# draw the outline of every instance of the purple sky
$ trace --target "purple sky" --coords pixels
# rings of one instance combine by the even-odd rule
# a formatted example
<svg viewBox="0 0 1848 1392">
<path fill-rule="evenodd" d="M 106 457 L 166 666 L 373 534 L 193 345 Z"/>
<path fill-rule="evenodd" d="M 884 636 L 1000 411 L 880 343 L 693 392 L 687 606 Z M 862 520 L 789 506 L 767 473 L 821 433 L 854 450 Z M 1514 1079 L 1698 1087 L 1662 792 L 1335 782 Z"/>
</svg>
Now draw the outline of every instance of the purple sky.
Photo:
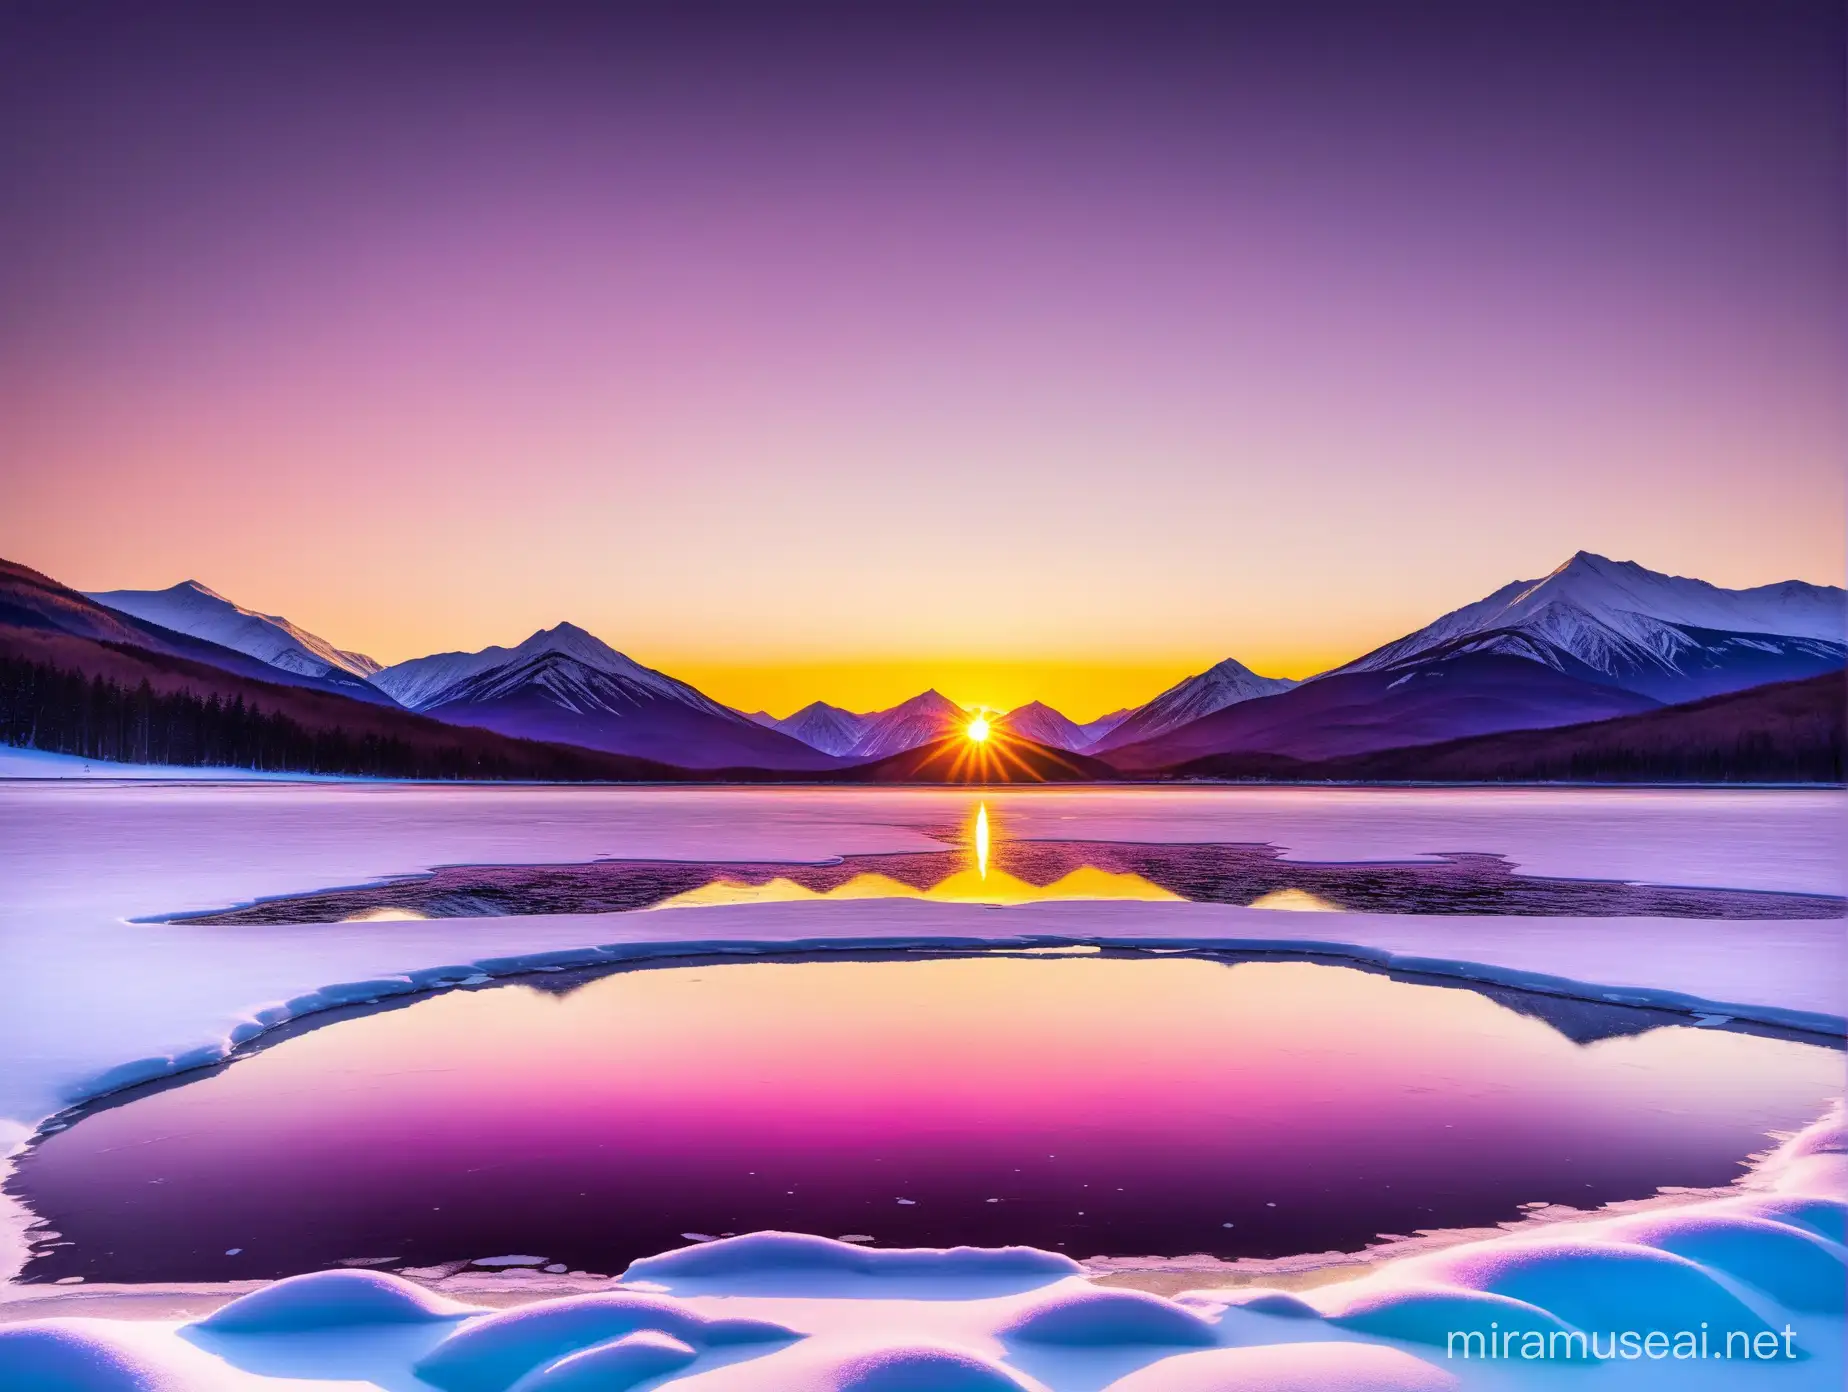
<svg viewBox="0 0 1848 1392">
<path fill-rule="evenodd" d="M 607 8 L 10 6 L 0 18 L 0 553 L 90 589 L 198 580 L 386 660 L 519 638 L 563 617 L 745 706 L 898 700 L 941 671 L 951 696 L 1006 705 L 1038 694 L 1086 717 L 1230 654 L 1264 671 L 1298 675 L 1352 655 L 1583 547 L 1728 584 L 1841 579 L 1845 459 L 1844 18 L 1826 4 L 1306 3 L 1013 13 L 991 6 L 790 11 L 691 5 L 677 22 Z"/>
</svg>

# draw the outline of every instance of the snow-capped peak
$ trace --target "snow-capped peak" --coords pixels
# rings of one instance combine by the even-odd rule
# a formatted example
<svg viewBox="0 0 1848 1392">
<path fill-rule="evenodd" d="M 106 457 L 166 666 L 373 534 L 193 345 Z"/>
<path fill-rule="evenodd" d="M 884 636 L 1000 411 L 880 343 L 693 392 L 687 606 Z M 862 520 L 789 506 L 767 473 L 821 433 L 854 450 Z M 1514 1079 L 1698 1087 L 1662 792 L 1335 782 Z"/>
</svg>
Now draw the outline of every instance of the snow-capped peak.
<svg viewBox="0 0 1848 1392">
<path fill-rule="evenodd" d="M 104 606 L 160 626 L 246 654 L 279 669 L 303 676 L 324 677 L 335 671 L 363 679 L 381 670 L 380 664 L 364 654 L 341 649 L 279 615 L 262 614 L 236 604 L 197 580 L 188 579 L 164 590 L 92 592 L 87 596 Z"/>
<path fill-rule="evenodd" d="M 1728 590 L 1697 579 L 1657 573 L 1638 564 L 1581 551 L 1541 579 L 1513 583 L 1337 670 L 1376 670 L 1401 663 L 1437 647 L 1474 635 L 1513 629 L 1532 632 L 1602 671 L 1607 666 L 1602 657 L 1613 645 L 1632 644 L 1659 653 L 1669 641 L 1664 624 L 1730 633 L 1764 634 L 1841 643 L 1848 635 L 1848 597 L 1841 588 L 1791 580 L 1742 590 Z"/>
<path fill-rule="evenodd" d="M 1100 749 L 1116 748 L 1150 738 L 1240 702 L 1281 693 L 1299 684 L 1293 679 L 1263 677 L 1231 657 L 1200 673 L 1189 677 L 1168 689 L 1118 723 L 1093 747 Z"/>
<path fill-rule="evenodd" d="M 821 701 L 815 701 L 782 720 L 771 722 L 773 728 L 825 753 L 838 756 L 848 754 L 864 733 L 868 723 L 876 717 L 857 714 Z"/>
<path fill-rule="evenodd" d="M 930 689 L 889 709 L 863 717 L 862 732 L 849 753 L 855 759 L 873 759 L 901 752 L 948 737 L 957 731 L 967 718 L 964 709 L 934 689 Z"/>
<path fill-rule="evenodd" d="M 553 627 L 536 632 L 512 650 L 512 656 L 529 658 L 548 653 L 558 653 L 582 662 L 600 671 L 646 682 L 648 677 L 661 675 L 629 658 L 582 628 L 569 622 L 562 621 Z"/>
<path fill-rule="evenodd" d="M 1055 709 L 1037 700 L 1010 710 L 995 723 L 998 728 L 1017 737 L 1054 748 L 1078 751 L 1088 747 L 1094 740 L 1083 728 Z"/>
<path fill-rule="evenodd" d="M 638 686 L 652 695 L 741 720 L 745 718 L 711 700 L 693 688 L 629 658 L 577 625 L 564 622 L 538 631 L 513 648 L 491 646 L 475 652 L 440 653 L 400 663 L 374 674 L 371 681 L 401 704 L 420 711 L 446 703 L 460 689 L 492 673 L 505 671 L 510 678 L 548 658 L 562 659 Z"/>
</svg>

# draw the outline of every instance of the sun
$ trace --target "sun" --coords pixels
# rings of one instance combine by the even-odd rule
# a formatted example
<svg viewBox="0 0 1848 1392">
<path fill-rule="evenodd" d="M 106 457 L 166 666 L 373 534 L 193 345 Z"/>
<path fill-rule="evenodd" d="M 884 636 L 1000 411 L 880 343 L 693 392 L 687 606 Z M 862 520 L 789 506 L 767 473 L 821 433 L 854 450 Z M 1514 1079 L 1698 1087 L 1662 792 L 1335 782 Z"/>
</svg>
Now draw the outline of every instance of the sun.
<svg viewBox="0 0 1848 1392">
<path fill-rule="evenodd" d="M 966 726 L 966 737 L 972 742 L 981 743 L 989 738 L 991 728 L 990 723 L 983 714 L 979 714 Z"/>
</svg>

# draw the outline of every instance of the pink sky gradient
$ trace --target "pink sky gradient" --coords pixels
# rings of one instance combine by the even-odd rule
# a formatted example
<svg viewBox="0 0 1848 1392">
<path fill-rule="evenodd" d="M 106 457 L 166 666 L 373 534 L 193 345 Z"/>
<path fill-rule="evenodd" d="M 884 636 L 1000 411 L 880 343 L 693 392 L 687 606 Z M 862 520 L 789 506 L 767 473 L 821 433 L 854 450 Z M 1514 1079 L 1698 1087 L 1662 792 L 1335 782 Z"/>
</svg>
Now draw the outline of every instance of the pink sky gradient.
<svg viewBox="0 0 1848 1392">
<path fill-rule="evenodd" d="M 1039 695 L 1085 719 L 1231 654 L 1266 674 L 1307 675 L 1584 548 L 1729 585 L 1842 578 L 1845 450 L 1840 50 L 1812 51 L 1840 20 L 1795 6 L 1780 24 L 1636 22 L 1579 47 L 1536 42 L 1536 18 L 1467 22 L 1336 56 L 1279 20 L 1194 45 L 1075 33 L 1061 46 L 883 45 L 877 33 L 769 50 L 534 29 L 526 46 L 394 46 L 331 26 L 308 46 L 282 24 L 100 39 L 80 26 L 30 33 L 6 109 L 23 118 L 0 282 L 0 553 L 85 588 L 161 587 L 188 577 L 385 661 L 518 639 L 564 618 L 739 705 L 888 704 L 927 685 L 1004 707 Z"/>
</svg>

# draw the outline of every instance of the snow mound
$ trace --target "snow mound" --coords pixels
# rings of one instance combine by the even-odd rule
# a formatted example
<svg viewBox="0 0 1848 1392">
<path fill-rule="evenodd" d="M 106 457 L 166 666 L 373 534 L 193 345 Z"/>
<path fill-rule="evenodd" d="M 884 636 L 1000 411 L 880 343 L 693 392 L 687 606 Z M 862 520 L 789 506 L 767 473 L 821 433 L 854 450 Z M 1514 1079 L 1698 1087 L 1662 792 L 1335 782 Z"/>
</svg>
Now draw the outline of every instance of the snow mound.
<svg viewBox="0 0 1848 1392">
<path fill-rule="evenodd" d="M 1405 1274 L 1508 1297 L 1531 1304 L 1582 1330 L 1690 1328 L 1705 1320 L 1715 1328 L 1758 1332 L 1770 1326 L 1698 1263 L 1670 1253 L 1632 1244 L 1567 1237 L 1528 1241 L 1490 1240 L 1454 1248 L 1406 1263 Z"/>
<path fill-rule="evenodd" d="M 973 1277 L 1038 1278 L 1048 1281 L 1079 1273 L 1083 1269 L 1071 1258 L 1026 1247 L 978 1248 L 872 1248 L 811 1235 L 766 1231 L 697 1244 L 633 1262 L 620 1278 L 626 1282 L 646 1281 L 665 1287 L 686 1279 L 704 1283 L 806 1274 L 882 1277 L 961 1279 Z"/>
<path fill-rule="evenodd" d="M 666 1335 L 695 1347 L 793 1340 L 802 1336 L 785 1326 L 755 1319 L 708 1319 L 674 1299 L 616 1291 L 572 1297 L 510 1309 L 475 1321 L 446 1338 L 413 1366 L 419 1378 L 447 1392 L 505 1392 L 530 1373 L 597 1345 L 645 1331 Z"/>
<path fill-rule="evenodd" d="M 732 1364 L 671 1383 L 674 1392 L 1046 1392 L 1045 1385 L 970 1349 L 932 1342 L 882 1342 L 874 1346 L 795 1349 L 748 1364 Z"/>
<path fill-rule="evenodd" d="M 1720 1201 L 1706 1206 L 1704 1211 L 1720 1213 L 1739 1213 L 1806 1230 L 1837 1244 L 1848 1243 L 1848 1202 L 1819 1196 L 1778 1194 Z"/>
<path fill-rule="evenodd" d="M 1102 1392 L 1447 1392 L 1460 1384 L 1450 1374 L 1403 1351 L 1374 1345 L 1343 1343 L 1300 1343 L 1219 1349 L 1174 1356 L 1145 1367 L 1110 1383 Z"/>
<path fill-rule="evenodd" d="M 0 1328 L 0 1388 L 65 1392 L 218 1392 L 235 1387 L 229 1367 L 202 1351 L 165 1336 L 166 1331 L 133 1322 L 80 1319 L 54 1319 Z"/>
<path fill-rule="evenodd" d="M 340 1269 L 290 1277 L 231 1302 L 196 1323 L 194 1327 L 228 1334 L 274 1334 L 364 1325 L 422 1323 L 456 1319 L 475 1312 L 474 1308 L 438 1297 L 416 1285 L 385 1273 Z"/>
<path fill-rule="evenodd" d="M 1670 1252 L 1757 1288 L 1793 1310 L 1826 1312 L 1848 1308 L 1848 1253 L 1838 1244 L 1786 1224 L 1738 1215 L 1716 1214 L 1704 1207 L 1689 1212 L 1639 1215 L 1604 1226 L 1603 1232 L 1617 1239 Z"/>
<path fill-rule="evenodd" d="M 1062 1290 L 1053 1298 L 1034 1305 L 999 1330 L 1000 1336 L 1030 1342 L 1071 1346 L 1150 1345 L 1208 1346 L 1216 1342 L 1214 1327 L 1201 1316 L 1169 1300 L 1140 1291 L 1092 1287 Z"/>
<path fill-rule="evenodd" d="M 1316 1307 L 1293 1293 L 1262 1287 L 1249 1287 L 1229 1290 L 1203 1290 L 1184 1293 L 1176 1298 L 1184 1305 L 1216 1311 L 1226 1308 L 1234 1308 L 1247 1312 L 1286 1318 L 1320 1318 L 1323 1314 Z"/>
<path fill-rule="evenodd" d="M 640 1331 L 569 1355 L 525 1376 L 515 1385 L 514 1392 L 619 1392 L 692 1363 L 698 1356 L 695 1349 L 680 1339 L 655 1331 Z"/>
<path fill-rule="evenodd" d="M 817 1392 L 890 1392 L 1020 1392 L 1032 1386 L 1008 1369 L 976 1353 L 955 1348 L 921 1345 L 884 1348 L 840 1361 L 834 1380 L 809 1385 Z"/>
<path fill-rule="evenodd" d="M 1381 1282 L 1377 1284 L 1329 1288 L 1323 1298 L 1323 1313 L 1330 1324 L 1375 1336 L 1449 1348 L 1452 1334 L 1514 1334 L 1540 1333 L 1561 1361 L 1583 1361 L 1589 1354 L 1578 1338 L 1549 1339 L 1551 1335 L 1574 1336 L 1577 1332 L 1548 1311 L 1502 1294 L 1440 1286 Z"/>
</svg>

